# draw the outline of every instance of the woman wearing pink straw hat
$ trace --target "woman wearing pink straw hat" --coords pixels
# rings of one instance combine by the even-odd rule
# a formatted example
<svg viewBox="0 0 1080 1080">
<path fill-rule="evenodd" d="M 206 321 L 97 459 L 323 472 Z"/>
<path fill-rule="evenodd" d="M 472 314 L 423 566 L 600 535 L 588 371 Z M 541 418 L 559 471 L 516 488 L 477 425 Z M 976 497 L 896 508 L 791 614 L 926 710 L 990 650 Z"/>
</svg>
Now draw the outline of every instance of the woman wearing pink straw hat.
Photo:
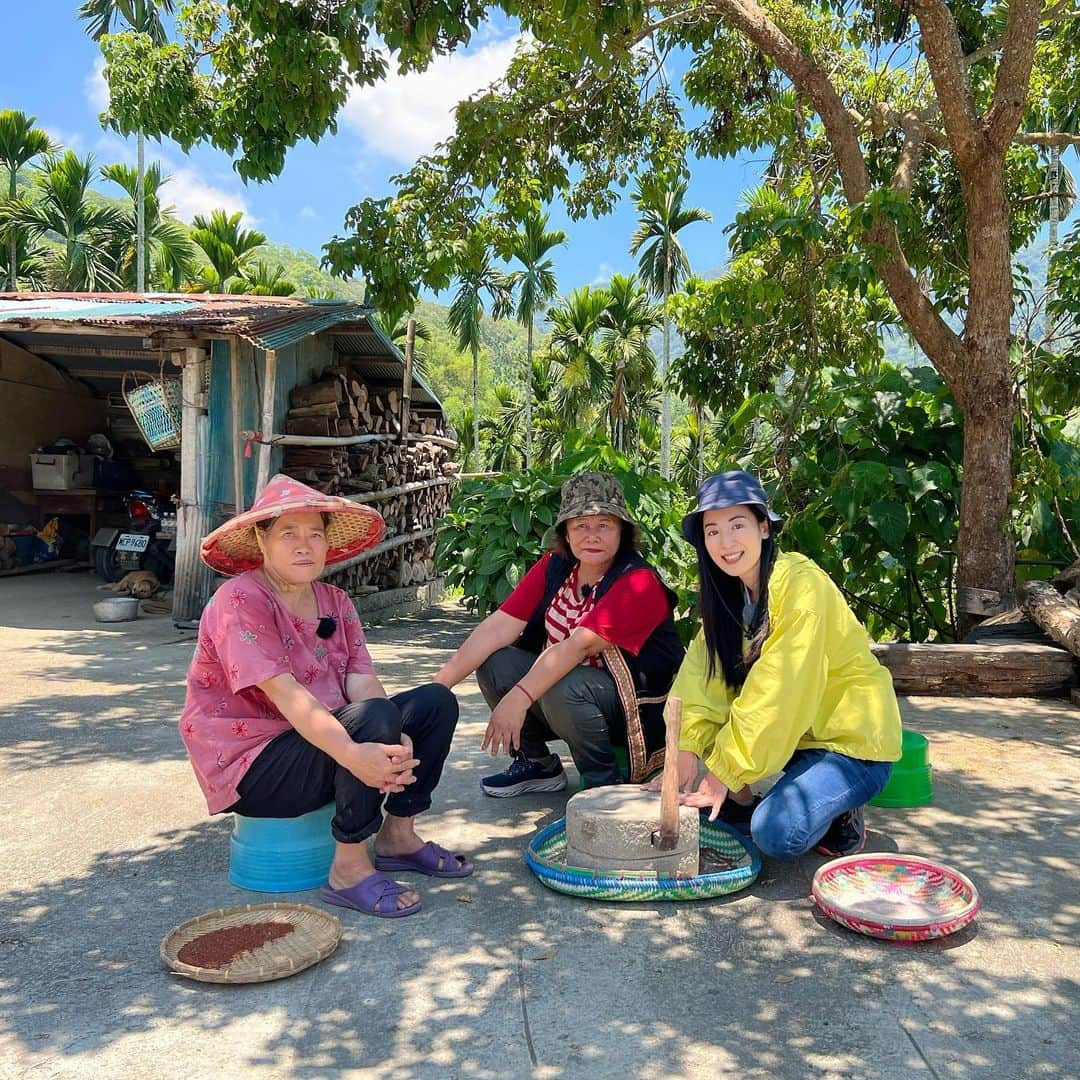
<svg viewBox="0 0 1080 1080">
<path fill-rule="evenodd" d="M 434 877 L 465 877 L 473 871 L 470 861 L 416 835 L 415 817 L 430 807 L 459 715 L 455 698 L 446 688 L 432 683 L 388 698 L 374 670 L 354 606 L 346 593 L 317 579 L 325 569 L 379 543 L 386 526 L 377 511 L 337 496 L 328 496 L 284 475 L 274 476 L 250 509 L 220 526 L 202 542 L 201 557 L 210 567 L 232 578 L 218 589 L 200 619 L 199 642 L 188 673 L 186 703 L 180 722 L 181 734 L 211 813 L 230 811 L 252 817 L 296 817 L 334 801 L 335 855 L 323 900 L 380 917 L 402 917 L 420 910 L 420 896 L 383 871 L 415 871 Z M 374 835 L 374 861 L 364 842 Z"/>
</svg>

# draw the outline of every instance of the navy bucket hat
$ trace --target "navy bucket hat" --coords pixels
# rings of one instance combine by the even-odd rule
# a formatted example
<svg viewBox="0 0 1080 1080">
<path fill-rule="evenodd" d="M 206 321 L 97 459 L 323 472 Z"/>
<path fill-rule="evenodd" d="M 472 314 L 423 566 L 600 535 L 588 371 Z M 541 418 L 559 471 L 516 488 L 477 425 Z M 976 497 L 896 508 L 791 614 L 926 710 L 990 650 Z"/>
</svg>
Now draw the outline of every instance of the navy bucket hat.
<svg viewBox="0 0 1080 1080">
<path fill-rule="evenodd" d="M 704 480 L 698 490 L 696 507 L 682 519 L 682 533 L 691 544 L 696 542 L 695 532 L 698 518 L 706 511 L 740 505 L 760 506 L 775 530 L 782 528 L 783 519 L 770 509 L 764 489 L 754 476 L 742 470 L 734 470 L 713 475 Z"/>
</svg>

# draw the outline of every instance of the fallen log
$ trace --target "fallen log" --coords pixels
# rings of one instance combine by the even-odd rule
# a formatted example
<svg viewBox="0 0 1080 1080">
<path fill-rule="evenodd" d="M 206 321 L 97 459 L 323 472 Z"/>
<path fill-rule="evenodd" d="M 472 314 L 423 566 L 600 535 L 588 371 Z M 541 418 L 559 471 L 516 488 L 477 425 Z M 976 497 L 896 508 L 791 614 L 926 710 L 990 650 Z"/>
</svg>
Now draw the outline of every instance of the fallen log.
<svg viewBox="0 0 1080 1080">
<path fill-rule="evenodd" d="M 1052 584 L 1042 581 L 1029 581 L 1020 586 L 1021 602 L 1024 610 L 1045 632 L 1052 639 L 1067 649 L 1075 656 L 1080 656 L 1080 608 L 1056 590 Z"/>
<path fill-rule="evenodd" d="M 1072 588 L 1080 585 L 1080 558 L 1068 567 L 1063 570 L 1051 580 L 1051 584 L 1060 591 L 1064 592 Z"/>
<path fill-rule="evenodd" d="M 872 644 L 874 656 L 891 672 L 897 694 L 918 695 L 1019 697 L 1066 696 L 1075 681 L 1074 660 L 1068 652 L 1055 646 L 1005 643 L 996 645 L 936 644 Z"/>
</svg>

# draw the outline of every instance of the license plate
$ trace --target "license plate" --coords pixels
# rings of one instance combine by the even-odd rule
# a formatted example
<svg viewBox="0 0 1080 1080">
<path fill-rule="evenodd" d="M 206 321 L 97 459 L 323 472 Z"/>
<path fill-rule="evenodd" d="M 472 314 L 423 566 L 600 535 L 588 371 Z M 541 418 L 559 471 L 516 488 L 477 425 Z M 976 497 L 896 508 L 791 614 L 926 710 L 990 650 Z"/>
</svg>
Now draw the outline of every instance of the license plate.
<svg viewBox="0 0 1080 1080">
<path fill-rule="evenodd" d="M 143 552 L 147 549 L 150 537 L 146 534 L 121 534 L 118 540 L 115 550 L 119 552 Z"/>
</svg>

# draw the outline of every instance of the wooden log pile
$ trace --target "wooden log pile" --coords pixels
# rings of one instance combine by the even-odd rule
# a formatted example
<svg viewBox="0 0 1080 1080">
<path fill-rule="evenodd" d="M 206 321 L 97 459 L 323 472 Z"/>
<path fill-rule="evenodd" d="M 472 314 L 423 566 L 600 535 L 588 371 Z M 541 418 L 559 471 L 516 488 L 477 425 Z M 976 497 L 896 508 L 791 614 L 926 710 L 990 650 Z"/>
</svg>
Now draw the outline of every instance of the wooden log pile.
<svg viewBox="0 0 1080 1080">
<path fill-rule="evenodd" d="M 396 388 L 371 388 L 345 366 L 328 367 L 318 382 L 294 388 L 291 393 L 289 412 L 286 419 L 286 434 L 316 436 L 347 436 L 367 434 L 401 434 L 402 392 Z M 447 437 L 441 411 L 432 406 L 419 406 L 414 403 L 410 406 L 409 434 Z"/>
<path fill-rule="evenodd" d="M 402 394 L 398 389 L 374 391 L 344 367 L 332 367 L 315 383 L 294 388 L 285 425 L 285 435 L 315 438 L 383 437 L 351 445 L 285 445 L 284 472 L 326 493 L 347 495 L 377 492 L 420 481 L 455 475 L 460 466 L 450 460 L 450 448 L 441 411 L 433 407 L 411 406 L 409 413 L 409 441 L 401 441 Z M 420 519 L 436 519 L 445 507 L 431 504 L 431 499 L 413 496 L 403 509 Z"/>
<path fill-rule="evenodd" d="M 328 576 L 327 580 L 355 597 L 397 588 L 417 586 L 433 580 L 437 577 L 434 559 L 434 537 L 428 533 L 420 539 L 376 552 L 370 557 Z"/>
<path fill-rule="evenodd" d="M 371 387 L 345 365 L 328 368 L 317 382 L 292 390 L 285 435 L 314 439 L 311 445 L 285 445 L 284 472 L 324 492 L 342 495 L 377 508 L 387 523 L 385 540 L 354 563 L 330 575 L 329 580 L 356 597 L 386 590 L 422 584 L 435 578 L 434 531 L 449 504 L 452 482 L 460 467 L 449 458 L 453 442 L 448 438 L 441 411 L 437 407 L 411 404 L 406 412 L 401 389 Z M 318 439 L 363 437 L 364 441 L 340 445 L 319 444 Z M 408 441 L 402 438 L 403 415 L 408 415 Z"/>
</svg>

